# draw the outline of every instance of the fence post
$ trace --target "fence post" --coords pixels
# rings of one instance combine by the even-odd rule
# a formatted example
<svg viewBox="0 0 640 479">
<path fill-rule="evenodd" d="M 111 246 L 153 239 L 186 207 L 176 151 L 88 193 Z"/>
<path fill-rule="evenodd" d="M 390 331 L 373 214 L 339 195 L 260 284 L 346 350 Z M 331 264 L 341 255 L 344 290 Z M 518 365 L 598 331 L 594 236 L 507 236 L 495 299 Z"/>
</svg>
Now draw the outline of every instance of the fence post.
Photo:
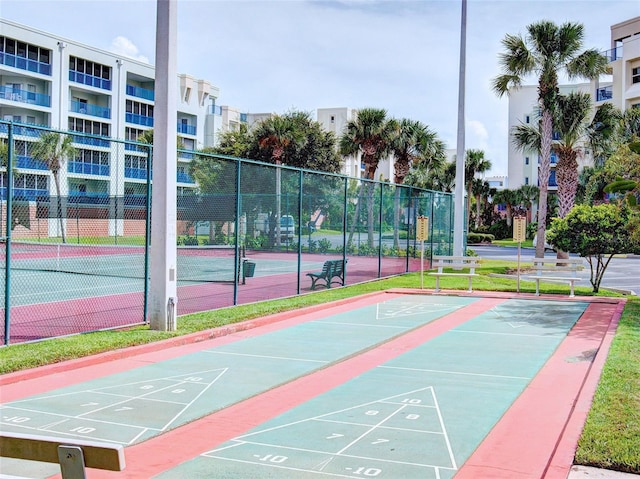
<svg viewBox="0 0 640 479">
<path fill-rule="evenodd" d="M 240 240 L 240 236 L 239 232 L 240 228 L 239 219 L 241 215 L 240 213 L 241 205 L 241 188 L 240 184 L 241 172 L 241 165 L 242 163 L 239 159 L 236 163 L 236 199 L 235 232 L 234 255 L 234 268 L 239 268 L 234 273 L 233 306 L 238 304 L 238 292 L 240 268 L 240 258 L 239 254 Z"/>
<path fill-rule="evenodd" d="M 299 180 L 298 213 L 298 235 L 297 270 L 297 294 L 299 295 L 301 292 L 301 269 L 302 263 L 301 259 L 302 245 L 302 222 L 303 200 L 303 172 L 302 168 L 299 172 Z"/>
<path fill-rule="evenodd" d="M 378 260 L 378 273 L 377 277 L 381 279 L 382 265 L 382 246 L 383 236 L 382 232 L 383 226 L 383 196 L 385 185 L 385 183 L 379 183 L 380 187 L 379 202 L 379 228 Z"/>
<path fill-rule="evenodd" d="M 10 343 L 10 310 L 11 270 L 10 266 L 11 260 L 11 237 L 12 215 L 13 179 L 13 170 L 11 162 L 13 155 L 14 146 L 13 141 L 13 123 L 8 123 L 8 141 L 6 173 L 7 180 L 6 191 L 6 225 L 5 258 L 5 302 L 4 306 L 5 312 L 4 344 L 7 345 Z"/>
</svg>

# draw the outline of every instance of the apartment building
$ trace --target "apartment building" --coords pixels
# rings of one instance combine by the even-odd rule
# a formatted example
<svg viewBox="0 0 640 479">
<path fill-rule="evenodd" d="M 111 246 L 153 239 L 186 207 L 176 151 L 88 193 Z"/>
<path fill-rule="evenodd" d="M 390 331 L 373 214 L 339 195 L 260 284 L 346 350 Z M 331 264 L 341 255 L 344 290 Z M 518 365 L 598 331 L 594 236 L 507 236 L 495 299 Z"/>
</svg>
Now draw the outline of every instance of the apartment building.
<svg viewBox="0 0 640 479">
<path fill-rule="evenodd" d="M 133 146 L 111 141 L 106 138 L 136 140 L 146 130 L 153 129 L 155 77 L 154 66 L 9 21 L 0 18 L 0 117 L 4 120 L 79 133 L 73 137 L 76 156 L 68 160 L 60 173 L 61 195 L 73 197 L 81 196 L 86 203 L 110 196 L 145 194 L 148 156 Z M 181 73 L 178 79 L 178 97 L 176 134 L 184 149 L 191 150 L 213 144 L 215 124 L 212 110 L 220 91 L 208 81 L 197 79 Z M 30 152 L 40 132 L 34 128 L 22 127 L 14 130 L 16 140 L 14 192 L 24 199 L 30 200 L 55 194 L 52 176 L 45 164 L 32 158 Z M 196 185 L 188 173 L 189 154 L 178 154 L 177 181 L 179 192 L 188 192 Z M 0 178 L 3 195 L 6 190 L 6 171 Z M 7 126 L 1 124 L 0 138 L 7 138 Z M 104 138 L 87 137 L 82 134 L 97 135 Z"/>
<path fill-rule="evenodd" d="M 572 91 L 585 92 L 591 95 L 594 108 L 593 112 L 604 103 L 612 103 L 622 111 L 635 107 L 640 107 L 640 16 L 611 26 L 611 48 L 605 52 L 610 62 L 610 73 L 597 81 L 586 83 L 559 86 L 561 93 L 566 94 Z M 514 126 L 539 121 L 539 107 L 537 101 L 537 85 L 522 87 L 509 93 L 509 114 L 508 179 L 510 189 L 515 189 L 526 184 L 539 185 L 538 177 L 539 155 L 537 151 L 521 151 L 514 146 L 511 133 Z M 549 181 L 549 191 L 553 192 L 558 189 L 555 175 L 556 155 L 551 156 L 551 173 Z M 593 164 L 593 158 L 589 149 L 585 148 L 579 162 L 579 168 Z"/>
</svg>

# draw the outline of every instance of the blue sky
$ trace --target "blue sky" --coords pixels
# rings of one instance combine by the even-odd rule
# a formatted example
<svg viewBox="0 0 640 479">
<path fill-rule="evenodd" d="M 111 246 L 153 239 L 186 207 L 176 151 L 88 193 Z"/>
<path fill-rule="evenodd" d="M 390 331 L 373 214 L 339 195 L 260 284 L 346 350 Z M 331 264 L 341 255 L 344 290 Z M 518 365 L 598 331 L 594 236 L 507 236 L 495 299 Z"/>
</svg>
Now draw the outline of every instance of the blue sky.
<svg viewBox="0 0 640 479">
<path fill-rule="evenodd" d="M 317 108 L 340 107 L 360 108 L 369 107 L 385 108 L 392 117 L 419 120 L 430 126 L 452 148 L 456 148 L 460 24 L 461 0 L 348 0 L 332 1 L 310 0 L 178 0 L 178 71 L 209 81 L 221 90 L 217 104 L 232 106 L 251 113 L 269 112 L 282 113 L 293 109 L 314 112 Z M 559 23 L 570 21 L 584 24 L 586 33 L 585 48 L 610 49 L 610 26 L 640 15 L 640 0 L 499 0 L 468 0 L 466 88 L 466 148 L 481 148 L 493 165 L 492 174 L 507 175 L 508 98 L 499 99 L 491 90 L 490 80 L 499 73 L 498 57 L 505 34 L 524 34 L 527 24 L 544 19 Z M 4 18 L 102 49 L 155 63 L 155 0 L 1 0 L 0 15 Z"/>
</svg>

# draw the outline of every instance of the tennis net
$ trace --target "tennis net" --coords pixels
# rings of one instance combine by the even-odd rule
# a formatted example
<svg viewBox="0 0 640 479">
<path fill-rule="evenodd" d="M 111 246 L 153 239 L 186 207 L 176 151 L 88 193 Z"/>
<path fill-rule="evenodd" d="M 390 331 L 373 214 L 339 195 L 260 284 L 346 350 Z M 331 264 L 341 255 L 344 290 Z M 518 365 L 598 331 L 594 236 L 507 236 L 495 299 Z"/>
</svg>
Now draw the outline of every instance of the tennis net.
<svg viewBox="0 0 640 479">
<path fill-rule="evenodd" d="M 54 243 L 19 241 L 11 240 L 9 264 L 11 269 L 43 272 L 145 279 L 145 246 Z M 226 246 L 179 246 L 177 253 L 177 281 L 210 282 L 223 282 L 234 281 L 238 270 L 235 266 L 235 248 Z M 0 258 L 6 261 L 6 240 L 1 240 L 0 245 Z"/>
</svg>

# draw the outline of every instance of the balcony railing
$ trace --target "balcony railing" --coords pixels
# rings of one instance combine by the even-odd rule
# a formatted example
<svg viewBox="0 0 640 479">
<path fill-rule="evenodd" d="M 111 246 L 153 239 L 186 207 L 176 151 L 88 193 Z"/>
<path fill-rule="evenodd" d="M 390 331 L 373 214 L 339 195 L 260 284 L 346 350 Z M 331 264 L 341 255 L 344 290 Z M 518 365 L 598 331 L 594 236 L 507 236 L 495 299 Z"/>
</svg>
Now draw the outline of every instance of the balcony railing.
<svg viewBox="0 0 640 479">
<path fill-rule="evenodd" d="M 111 113 L 110 108 L 104 107 L 98 105 L 80 102 L 71 100 L 70 103 L 70 111 L 76 113 L 85 114 L 102 118 L 109 119 L 111 118 Z"/>
<path fill-rule="evenodd" d="M 608 61 L 611 62 L 615 61 L 618 59 L 622 58 L 623 54 L 623 49 L 622 45 L 617 47 L 603 52 L 603 55 L 607 57 Z"/>
<path fill-rule="evenodd" d="M 143 116 L 143 115 L 131 113 L 127 112 L 125 116 L 126 122 L 146 126 L 153 127 L 153 117 Z"/>
<path fill-rule="evenodd" d="M 177 172 L 177 182 L 182 183 L 187 183 L 192 184 L 196 182 L 186 173 L 181 172 Z"/>
<path fill-rule="evenodd" d="M 131 85 L 126 85 L 126 94 L 132 96 L 133 96 L 151 101 L 154 101 L 155 95 L 154 91 Z"/>
<path fill-rule="evenodd" d="M 44 197 L 49 197 L 49 190 L 43 189 L 19 188 L 14 187 L 12 191 L 14 199 L 19 200 L 35 201 Z M 4 199 L 6 199 L 7 191 L 7 187 L 0 187 L 0 196 Z"/>
<path fill-rule="evenodd" d="M 613 93 L 612 86 L 607 86 L 602 88 L 598 88 L 596 93 L 596 101 L 602 101 L 611 100 L 613 96 Z"/>
<path fill-rule="evenodd" d="M 16 89 L 10 86 L 0 86 L 0 99 L 4 99 L 24 103 L 47 107 L 51 107 L 51 96 L 33 92 L 31 92 L 26 90 Z"/>
<path fill-rule="evenodd" d="M 67 171 L 71 173 L 88 174 L 92 175 L 105 176 L 110 176 L 110 165 L 97 164 L 84 162 L 73 161 L 69 161 L 68 164 Z"/>
<path fill-rule="evenodd" d="M 14 125 L 12 130 L 15 135 L 34 137 L 39 137 L 42 131 L 42 130 L 38 129 L 21 126 Z M 8 133 L 8 124 L 0 124 L 0 133 Z M 45 126 L 43 125 L 36 125 L 39 126 Z"/>
<path fill-rule="evenodd" d="M 49 169 L 45 161 L 35 159 L 29 156 L 25 155 L 16 155 L 15 159 L 16 159 L 15 165 L 17 168 L 26 169 L 45 170 L 49 170 Z"/>
<path fill-rule="evenodd" d="M 147 172 L 146 168 L 125 167 L 125 178 L 129 178 L 146 180 L 147 178 Z"/>
<path fill-rule="evenodd" d="M 134 179 L 147 180 L 147 172 L 146 168 L 125 167 L 125 178 Z M 196 182 L 187 173 L 177 172 L 177 182 L 182 183 L 194 184 Z"/>
<path fill-rule="evenodd" d="M 69 73 L 69 81 L 91 86 L 111 91 L 111 80 L 105 79 L 88 74 L 70 70 Z"/>
<path fill-rule="evenodd" d="M 42 62 L 11 54 L 4 52 L 0 52 L 0 63 L 12 67 L 45 75 L 51 76 L 51 64 Z"/>
<path fill-rule="evenodd" d="M 191 135 L 196 135 L 196 126 L 187 124 L 178 123 L 177 126 L 177 132 L 180 133 Z"/>
<path fill-rule="evenodd" d="M 83 136 L 77 135 L 73 135 L 73 142 L 79 144 L 99 147 L 110 148 L 110 141 L 97 138 Z"/>
</svg>

